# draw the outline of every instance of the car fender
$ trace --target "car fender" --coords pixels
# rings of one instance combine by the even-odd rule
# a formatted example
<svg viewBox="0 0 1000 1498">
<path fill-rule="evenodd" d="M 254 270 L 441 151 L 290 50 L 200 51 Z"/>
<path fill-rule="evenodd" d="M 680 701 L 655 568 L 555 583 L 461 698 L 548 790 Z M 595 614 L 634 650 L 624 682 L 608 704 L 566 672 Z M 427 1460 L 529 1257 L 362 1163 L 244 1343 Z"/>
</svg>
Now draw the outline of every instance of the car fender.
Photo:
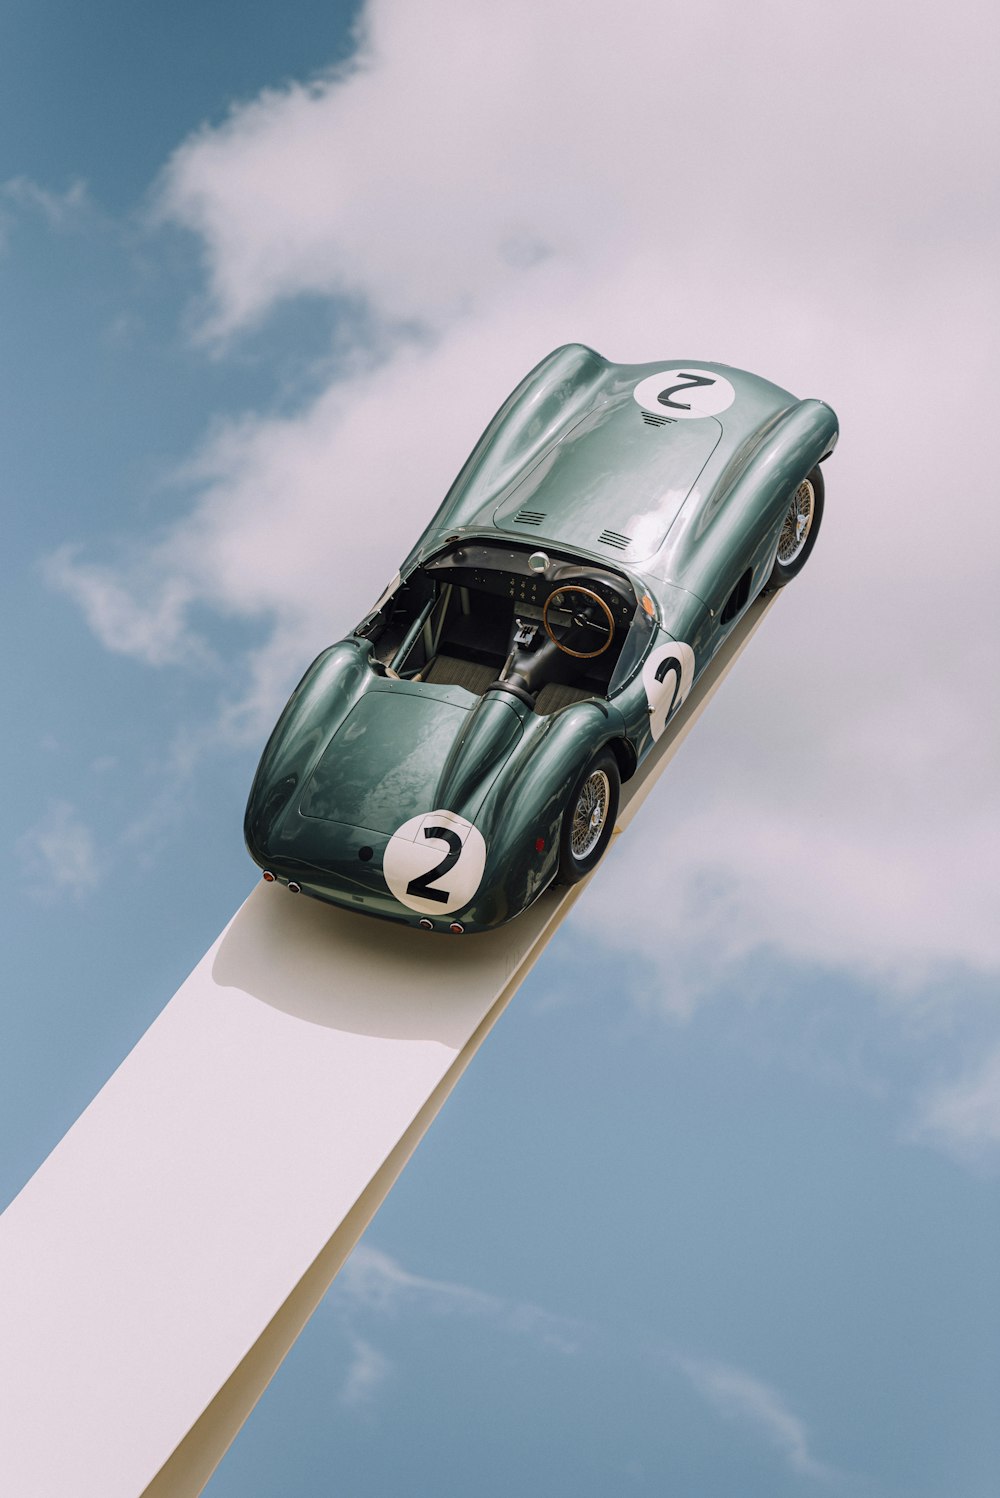
<svg viewBox="0 0 1000 1498">
<path fill-rule="evenodd" d="M 333 734 L 337 731 L 371 679 L 370 643 L 348 638 L 324 651 L 309 667 L 290 698 L 265 747 L 252 786 L 245 815 L 244 832 L 250 854 L 261 864 L 269 833 L 297 787 L 305 782 Z M 261 791 L 265 784 L 271 788 L 266 798 Z"/>
<path fill-rule="evenodd" d="M 586 763 L 604 746 L 626 737 L 622 715 L 607 703 L 581 702 L 541 720 L 534 734 L 526 732 L 518 753 L 512 755 L 491 788 L 476 819 L 487 845 L 487 861 L 481 888 L 485 893 L 474 907 L 476 924 L 495 924 L 527 906 L 552 881 L 558 870 L 560 828 L 570 795 Z"/>
<path fill-rule="evenodd" d="M 721 603 L 735 556 L 752 558 L 755 591 L 769 570 L 782 520 L 795 487 L 832 450 L 838 435 L 838 419 L 830 407 L 818 400 L 801 400 L 770 426 L 765 439 L 726 482 L 725 476 L 709 504 L 698 488 L 689 496 L 650 572 L 693 593 L 712 608 Z"/>
<path fill-rule="evenodd" d="M 593 408 L 595 389 L 608 372 L 608 362 L 593 350 L 579 343 L 561 346 L 539 363 L 505 401 L 476 445 L 423 536 L 401 568 L 404 575 L 440 545 L 442 538 L 492 513 L 500 497 L 536 463 L 559 438 Z"/>
</svg>

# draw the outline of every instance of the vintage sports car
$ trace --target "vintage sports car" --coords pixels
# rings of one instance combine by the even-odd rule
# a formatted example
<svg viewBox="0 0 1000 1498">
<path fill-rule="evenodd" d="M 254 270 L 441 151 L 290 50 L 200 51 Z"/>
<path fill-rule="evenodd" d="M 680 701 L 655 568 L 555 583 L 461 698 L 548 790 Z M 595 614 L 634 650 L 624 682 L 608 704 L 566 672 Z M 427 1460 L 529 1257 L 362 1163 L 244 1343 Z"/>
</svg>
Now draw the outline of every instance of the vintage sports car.
<svg viewBox="0 0 1000 1498">
<path fill-rule="evenodd" d="M 347 908 L 433 930 L 458 933 L 492 929 L 522 912 L 552 881 L 578 882 L 597 865 L 613 833 L 621 783 L 634 773 L 744 610 L 762 591 L 783 586 L 801 570 L 816 540 L 823 510 L 822 462 L 833 450 L 839 430 L 833 410 L 745 372 L 711 363 L 612 364 L 585 346 L 569 345 L 543 359 L 501 407 L 391 586 L 353 633 L 317 658 L 292 696 L 265 748 L 245 813 L 246 842 L 265 879 Z"/>
</svg>

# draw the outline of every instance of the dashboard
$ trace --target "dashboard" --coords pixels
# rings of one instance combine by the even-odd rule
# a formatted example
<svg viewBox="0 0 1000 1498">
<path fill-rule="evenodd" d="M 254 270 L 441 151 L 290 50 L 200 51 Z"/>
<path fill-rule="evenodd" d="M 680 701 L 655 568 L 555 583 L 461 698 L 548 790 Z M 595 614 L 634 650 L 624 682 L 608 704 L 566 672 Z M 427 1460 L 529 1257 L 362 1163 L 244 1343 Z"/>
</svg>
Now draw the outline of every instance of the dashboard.
<svg viewBox="0 0 1000 1498">
<path fill-rule="evenodd" d="M 636 611 L 637 601 L 631 584 L 614 572 L 578 559 L 563 558 L 551 553 L 529 552 L 500 546 L 478 543 L 468 543 L 456 547 L 424 564 L 424 572 L 456 586 L 508 599 L 520 615 L 540 619 L 549 597 L 570 585 L 583 586 L 599 597 L 609 610 L 617 630 L 626 631 Z M 532 562 L 543 557 L 546 565 L 533 566 Z"/>
</svg>

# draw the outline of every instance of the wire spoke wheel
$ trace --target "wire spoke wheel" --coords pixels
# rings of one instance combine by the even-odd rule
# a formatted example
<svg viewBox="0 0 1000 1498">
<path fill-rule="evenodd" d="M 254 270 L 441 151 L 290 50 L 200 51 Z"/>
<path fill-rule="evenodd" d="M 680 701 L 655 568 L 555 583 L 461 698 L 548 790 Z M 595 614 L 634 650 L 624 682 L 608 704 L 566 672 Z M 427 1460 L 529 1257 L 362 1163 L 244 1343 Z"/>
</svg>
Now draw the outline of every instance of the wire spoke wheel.
<svg viewBox="0 0 1000 1498">
<path fill-rule="evenodd" d="M 574 857 L 579 860 L 584 860 L 591 854 L 600 841 L 607 820 L 611 793 L 609 778 L 603 770 L 595 770 L 586 779 L 581 788 L 573 814 L 571 838 L 571 846 Z"/>
<path fill-rule="evenodd" d="M 600 862 L 612 838 L 618 813 L 621 779 L 618 762 L 610 747 L 605 745 L 586 764 L 567 799 L 559 833 L 559 860 L 557 878 L 563 885 L 572 885 L 586 877 Z"/>
<path fill-rule="evenodd" d="M 816 467 L 799 483 L 791 496 L 778 533 L 776 554 L 766 588 L 772 590 L 783 586 L 799 573 L 806 562 L 816 541 L 824 511 L 824 479 L 820 468 Z"/>
<path fill-rule="evenodd" d="M 815 495 L 812 483 L 807 479 L 798 486 L 782 525 L 778 543 L 777 560 L 784 566 L 790 565 L 804 549 L 811 529 L 815 510 Z"/>
</svg>

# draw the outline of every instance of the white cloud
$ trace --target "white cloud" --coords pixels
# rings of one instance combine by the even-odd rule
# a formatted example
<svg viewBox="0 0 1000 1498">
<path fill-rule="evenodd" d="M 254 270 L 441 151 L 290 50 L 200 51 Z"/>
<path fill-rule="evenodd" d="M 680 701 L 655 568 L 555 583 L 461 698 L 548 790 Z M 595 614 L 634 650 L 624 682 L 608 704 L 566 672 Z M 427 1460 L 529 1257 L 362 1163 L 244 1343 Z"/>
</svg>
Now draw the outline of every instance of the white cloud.
<svg viewBox="0 0 1000 1498">
<path fill-rule="evenodd" d="M 807 1429 L 802 1420 L 791 1411 L 784 1399 L 774 1388 L 739 1368 L 713 1360 L 678 1357 L 675 1361 L 697 1391 L 725 1418 L 740 1421 L 778 1451 L 798 1475 L 827 1482 L 836 1476 L 832 1470 L 816 1460 L 811 1453 Z"/>
<path fill-rule="evenodd" d="M 924 1100 L 914 1130 L 916 1137 L 936 1143 L 960 1158 L 981 1163 L 997 1160 L 1000 1150 L 1000 1048 L 996 1048 L 957 1078 L 932 1090 Z"/>
<path fill-rule="evenodd" d="M 357 1410 L 367 1405 L 392 1372 L 392 1365 L 389 1359 L 365 1339 L 355 1336 L 352 1340 L 352 1359 L 347 1371 L 340 1394 L 341 1402 L 351 1409 Z"/>
<path fill-rule="evenodd" d="M 402 0 L 375 0 L 364 11 L 354 64 L 311 82 L 266 92 L 217 129 L 200 132 L 176 152 L 165 175 L 160 212 L 195 229 L 204 240 L 217 331 L 228 332 L 263 315 L 276 299 L 303 291 L 364 294 L 382 316 L 437 324 L 486 307 L 524 279 L 525 266 L 554 255 L 567 267 L 620 272 L 624 258 L 647 261 L 650 271 L 634 289 L 639 297 L 677 278 L 677 266 L 718 259 L 745 268 L 748 248 L 795 272 L 795 286 L 848 248 L 864 267 L 899 253 L 899 241 L 922 230 L 962 237 L 981 212 L 997 103 L 981 48 L 995 32 L 988 8 L 963 4 L 949 15 L 855 4 L 805 9 L 788 0 L 745 14 L 722 2 L 670 12 L 648 0 L 613 14 L 586 13 L 563 0 L 542 7 L 518 0 L 500 10 L 448 0 L 415 11 Z M 942 193 L 956 217 L 943 226 L 933 215 Z M 872 233 L 888 229 L 894 242 L 882 247 Z M 943 91 L 949 108 L 927 107 Z"/>
<path fill-rule="evenodd" d="M 93 834 L 69 802 L 54 800 L 39 820 L 18 838 L 18 851 L 28 874 L 29 884 L 35 894 L 42 898 L 67 894 L 79 900 L 100 882 L 100 862 Z"/>
<path fill-rule="evenodd" d="M 386 1320 L 408 1311 L 431 1316 L 463 1316 L 493 1321 L 507 1331 L 527 1334 L 563 1353 L 576 1353 L 584 1341 L 607 1352 L 607 1343 L 596 1328 L 555 1315 L 529 1303 L 517 1302 L 462 1284 L 414 1275 L 389 1255 L 362 1242 L 355 1250 L 338 1277 L 331 1302 L 352 1319 L 361 1311 Z M 637 1354 L 659 1368 L 665 1358 L 717 1412 L 727 1419 L 737 1420 L 779 1452 L 793 1471 L 805 1477 L 831 1482 L 837 1474 L 814 1457 L 807 1428 L 776 1389 L 742 1369 L 715 1359 L 690 1356 L 649 1344 Z M 361 1404 L 381 1384 L 391 1365 L 368 1342 L 351 1331 L 353 1358 L 346 1378 L 343 1398 L 350 1404 Z M 638 1350 L 632 1345 L 629 1355 L 634 1359 Z"/>
<path fill-rule="evenodd" d="M 1000 935 L 990 912 L 1000 868 L 995 815 L 984 817 L 981 801 L 963 806 L 926 804 L 920 796 L 891 808 L 866 805 L 858 790 L 868 772 L 863 760 L 821 760 L 810 765 L 800 787 L 793 757 L 783 787 L 780 765 L 767 762 L 768 729 L 773 730 L 774 755 L 782 756 L 781 725 L 772 721 L 762 732 L 740 715 L 740 705 L 719 703 L 697 731 L 699 741 L 739 743 L 740 768 L 699 761 L 693 739 L 683 751 L 689 758 L 668 768 L 655 805 L 647 807 L 611 857 L 618 878 L 603 876 L 572 917 L 581 928 L 626 952 L 644 954 L 662 969 L 658 1000 L 680 1018 L 751 954 L 770 950 L 796 961 L 870 975 L 905 993 L 921 987 L 957 958 L 969 967 L 990 972 L 1000 961 Z M 755 763 L 760 773 L 755 784 L 747 772 Z"/>
<path fill-rule="evenodd" d="M 585 20 L 568 0 L 490 8 L 443 0 L 415 11 L 400 0 L 372 0 L 363 15 L 357 59 L 339 72 L 267 92 L 179 146 L 158 184 L 158 216 L 199 236 L 207 275 L 203 333 L 223 345 L 298 294 L 344 297 L 360 313 L 358 346 L 340 345 L 337 378 L 294 415 L 249 417 L 214 430 L 184 476 L 195 494 L 189 513 L 130 560 L 111 564 L 61 550 L 50 569 L 108 646 L 156 664 L 204 662 L 211 653 L 198 625 L 206 611 L 269 622 L 266 642 L 247 653 L 240 692 L 222 707 L 222 732 L 259 739 L 310 655 L 355 623 L 395 569 L 502 397 L 548 348 L 578 338 L 614 358 L 711 357 L 750 367 L 839 408 L 845 435 L 829 470 L 825 531 L 806 577 L 781 602 L 697 734 L 697 765 L 669 772 L 686 805 L 659 791 L 589 909 L 691 977 L 680 1006 L 704 983 L 704 953 L 732 962 L 762 943 L 801 959 L 887 974 L 905 984 L 942 961 L 1000 965 L 1000 929 L 988 908 L 1000 831 L 994 764 L 1000 732 L 993 591 L 1000 530 L 985 402 L 994 382 L 996 222 L 991 156 L 999 104 L 988 77 L 998 18 L 986 5 L 806 7 L 784 0 L 745 13 L 713 0 L 680 11 L 646 3 Z"/>
<path fill-rule="evenodd" d="M 80 608 L 94 634 L 109 651 L 138 658 L 151 665 L 191 662 L 205 657 L 205 645 L 187 627 L 186 612 L 195 599 L 195 590 L 189 581 L 159 556 L 156 548 L 132 566 L 118 567 L 81 562 L 73 545 L 63 545 L 45 559 L 42 571 L 48 584 L 69 596 Z"/>
<path fill-rule="evenodd" d="M 41 215 L 50 228 L 57 230 L 66 228 L 79 221 L 81 215 L 91 210 L 87 187 L 83 181 L 77 179 L 63 192 L 53 191 L 24 176 L 17 176 L 0 183 L 0 211 L 6 204 L 21 210 L 29 210 Z"/>
<path fill-rule="evenodd" d="M 414 1275 L 385 1253 L 363 1243 L 357 1247 L 338 1277 L 338 1295 L 347 1296 L 350 1306 L 391 1316 L 407 1308 L 418 1308 L 422 1313 L 441 1316 L 460 1315 L 493 1321 L 509 1332 L 529 1336 L 563 1353 L 576 1352 L 582 1329 L 578 1323 L 555 1315 L 529 1302 L 515 1301 L 461 1284 Z"/>
</svg>

